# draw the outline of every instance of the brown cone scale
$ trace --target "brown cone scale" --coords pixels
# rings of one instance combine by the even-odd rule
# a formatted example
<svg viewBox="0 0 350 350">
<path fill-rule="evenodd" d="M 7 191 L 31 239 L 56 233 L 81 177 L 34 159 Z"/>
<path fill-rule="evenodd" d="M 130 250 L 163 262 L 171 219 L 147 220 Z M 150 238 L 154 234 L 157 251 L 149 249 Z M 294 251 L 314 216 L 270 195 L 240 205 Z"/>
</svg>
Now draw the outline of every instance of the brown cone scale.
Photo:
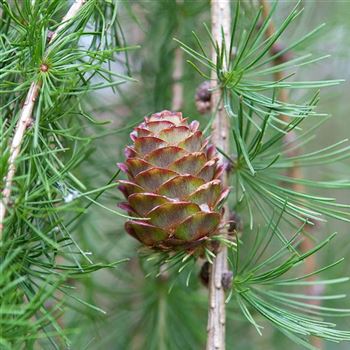
<svg viewBox="0 0 350 350">
<path fill-rule="evenodd" d="M 184 249 L 191 250 L 200 245 L 217 232 L 222 216 L 222 211 L 218 208 L 229 192 L 223 188 L 220 179 L 224 167 L 219 164 L 215 148 L 204 138 L 197 121 L 188 124 L 187 119 L 182 117 L 182 113 L 165 111 L 148 116 L 130 135 L 134 145 L 125 147 L 126 162 L 118 164 L 121 170 L 127 174 L 128 180 L 121 180 L 119 188 L 123 193 L 127 202 L 120 203 L 120 207 L 128 212 L 130 216 L 143 219 L 130 220 L 125 223 L 125 230 L 147 247 L 166 251 Z"/>
</svg>

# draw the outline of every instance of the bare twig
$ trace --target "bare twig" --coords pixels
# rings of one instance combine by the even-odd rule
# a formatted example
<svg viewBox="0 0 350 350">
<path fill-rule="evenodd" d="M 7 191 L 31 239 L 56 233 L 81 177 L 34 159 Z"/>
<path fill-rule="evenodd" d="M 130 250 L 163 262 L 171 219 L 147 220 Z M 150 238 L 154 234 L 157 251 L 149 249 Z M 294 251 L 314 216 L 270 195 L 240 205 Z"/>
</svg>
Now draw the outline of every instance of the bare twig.
<svg viewBox="0 0 350 350">
<path fill-rule="evenodd" d="M 183 73 L 183 51 L 181 48 L 177 47 L 175 50 L 174 61 L 173 81 L 174 81 L 172 89 L 173 90 L 172 99 L 172 110 L 175 111 L 180 111 L 183 106 L 183 86 L 180 80 L 181 80 Z"/>
<path fill-rule="evenodd" d="M 266 0 L 260 0 L 260 3 L 262 7 L 262 14 L 264 19 L 265 19 L 269 16 L 271 9 L 269 2 Z M 274 23 L 273 22 L 271 18 L 267 27 L 265 34 L 266 38 L 268 38 L 272 37 L 275 33 L 276 32 Z M 288 98 L 287 90 L 285 89 L 280 89 L 279 92 L 279 99 L 283 102 L 287 102 Z M 275 73 L 274 72 L 274 77 L 275 81 L 279 81 L 283 79 L 284 77 L 284 73 L 283 71 L 279 71 Z M 285 121 L 288 121 L 288 117 L 282 114 L 281 119 Z M 279 58 L 274 59 L 274 64 L 276 65 L 281 62 L 279 62 Z M 272 46 L 271 53 L 272 54 L 276 53 L 272 51 L 274 49 Z"/>
<path fill-rule="evenodd" d="M 16 160 L 21 150 L 21 146 L 24 138 L 27 127 L 31 124 L 33 112 L 36 100 L 40 90 L 40 82 L 34 83 L 34 81 L 31 85 L 27 95 L 17 123 L 13 139 L 11 144 L 8 162 L 8 169 L 6 177 L 5 175 L 4 188 L 2 191 L 2 198 L 0 202 L 0 241 L 2 238 L 2 234 L 4 226 L 4 221 L 10 200 L 13 180 L 16 172 Z M 60 25 L 52 35 L 49 43 L 51 43 L 57 36 L 60 31 L 64 29 L 71 19 L 76 16 L 76 15 L 87 0 L 76 0 L 74 2 L 63 19 Z"/>
<path fill-rule="evenodd" d="M 316 263 L 315 256 L 311 255 L 305 262 L 304 269 L 304 274 L 307 275 L 311 274 L 316 268 Z M 301 251 L 306 252 L 313 248 L 313 241 L 305 234 L 301 243 Z M 294 178 L 302 178 L 303 175 L 302 170 L 296 163 L 288 172 L 288 176 Z M 292 131 L 285 135 L 284 138 L 285 144 L 294 146 L 297 141 L 297 137 L 296 132 Z M 267 0 L 259 0 L 262 7 L 263 18 L 267 18 L 271 10 L 270 6 Z M 314 296 L 318 296 L 322 291 L 313 285 L 307 287 L 306 294 Z M 266 31 L 266 38 L 273 36 L 275 32 L 275 27 L 273 22 L 271 19 Z M 286 89 L 280 89 L 279 94 L 279 100 L 283 102 L 288 102 L 288 94 Z M 302 184 L 294 183 L 292 186 L 294 191 L 301 193 L 306 191 Z M 311 343 L 318 348 L 322 348 L 322 342 L 320 338 L 312 337 Z M 275 81 L 281 81 L 284 77 L 284 71 L 279 71 L 274 74 Z M 308 303 L 319 305 L 321 301 L 317 300 L 309 300 Z M 288 122 L 289 118 L 283 114 L 280 118 L 284 121 Z M 293 154 L 290 156 L 294 156 L 301 151 L 298 148 L 293 150 Z M 275 66 L 280 63 L 281 58 L 276 58 L 274 62 Z M 276 54 L 276 49 L 272 46 L 271 53 L 272 55 Z M 313 275 L 309 280 L 316 279 Z M 288 157 L 288 149 L 287 148 L 285 152 Z M 307 226 L 309 232 L 311 226 Z"/>
<path fill-rule="evenodd" d="M 75 0 L 75 1 L 69 9 L 65 16 L 63 18 L 61 23 L 53 34 L 50 40 L 50 44 L 55 39 L 60 31 L 64 29 L 72 18 L 75 17 L 81 8 L 88 0 Z"/>
<path fill-rule="evenodd" d="M 206 350 L 225 350 L 225 324 L 226 320 L 225 309 L 225 292 L 223 284 L 223 276 L 228 272 L 227 259 L 227 247 L 222 245 L 218 247 L 217 253 L 210 270 L 209 283 L 209 297 L 208 326 L 207 330 L 208 334 Z M 218 88 L 212 95 L 212 112 L 217 114 L 213 123 L 212 140 L 213 144 L 221 149 L 227 154 L 229 151 L 229 141 L 228 137 L 229 127 L 228 120 L 224 110 L 221 91 Z M 223 38 L 228 44 L 230 33 L 230 1 L 222 0 L 212 0 L 211 5 L 211 15 L 212 33 L 213 37 L 218 43 L 221 48 Z M 229 210 L 225 204 L 223 222 L 228 222 Z M 214 71 L 212 77 L 212 87 L 217 87 L 216 74 Z M 223 186 L 227 186 L 227 175 L 225 171 L 222 177 Z M 213 49 L 213 61 L 216 62 L 216 53 Z"/>
<path fill-rule="evenodd" d="M 181 81 L 180 81 L 183 75 L 183 51 L 180 47 L 176 47 L 174 57 L 174 68 L 172 77 L 173 81 L 172 92 L 173 92 L 172 97 L 172 111 L 180 111 L 183 106 L 183 85 Z M 176 0 L 177 7 L 183 5 L 184 0 Z"/>
</svg>

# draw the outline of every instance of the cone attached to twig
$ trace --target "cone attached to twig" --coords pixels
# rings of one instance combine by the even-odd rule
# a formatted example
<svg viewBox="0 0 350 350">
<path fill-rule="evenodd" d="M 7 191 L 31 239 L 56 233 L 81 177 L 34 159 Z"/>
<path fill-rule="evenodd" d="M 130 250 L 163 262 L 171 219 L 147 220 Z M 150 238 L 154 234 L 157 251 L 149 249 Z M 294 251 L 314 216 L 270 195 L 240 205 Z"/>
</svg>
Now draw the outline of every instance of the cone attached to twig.
<svg viewBox="0 0 350 350">
<path fill-rule="evenodd" d="M 128 181 L 120 181 L 120 188 L 128 202 L 121 203 L 120 207 L 126 210 L 130 216 L 143 219 L 128 220 L 125 225 L 126 231 L 145 245 L 155 249 L 166 250 L 193 249 L 205 242 L 217 232 L 222 216 L 220 205 L 228 194 L 228 189 L 223 189 L 220 178 L 224 169 L 223 165 L 218 163 L 218 159 L 216 151 L 203 136 L 197 121 L 188 124 L 187 119 L 182 117 L 182 113 L 165 111 L 148 116 L 130 135 L 134 145 L 125 148 L 126 161 L 117 165 L 128 175 Z"/>
</svg>

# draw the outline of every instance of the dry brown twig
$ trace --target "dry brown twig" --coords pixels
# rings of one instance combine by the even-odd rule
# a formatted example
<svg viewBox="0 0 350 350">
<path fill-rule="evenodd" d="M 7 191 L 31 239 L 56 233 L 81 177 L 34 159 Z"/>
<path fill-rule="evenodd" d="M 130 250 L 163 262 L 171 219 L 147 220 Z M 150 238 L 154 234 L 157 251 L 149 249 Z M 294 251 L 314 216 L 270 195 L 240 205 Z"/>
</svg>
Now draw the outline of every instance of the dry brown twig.
<svg viewBox="0 0 350 350">
<path fill-rule="evenodd" d="M 17 123 L 16 126 L 10 149 L 10 154 L 8 160 L 8 169 L 6 177 L 5 175 L 4 187 L 2 191 L 2 197 L 0 203 L 0 241 L 2 238 L 2 234 L 4 226 L 4 222 L 11 196 L 12 186 L 16 170 L 16 161 L 21 150 L 21 146 L 24 139 L 27 128 L 31 125 L 33 112 L 40 89 L 40 82 L 34 83 L 33 81 L 28 92 Z M 75 17 L 78 12 L 87 1 L 88 0 L 75 0 L 65 16 L 63 18 L 61 23 L 52 35 L 50 39 L 49 44 L 53 42 L 57 36 L 59 32 L 65 28 L 73 17 Z"/>
<path fill-rule="evenodd" d="M 226 321 L 225 302 L 225 289 L 223 283 L 223 278 L 228 271 L 227 256 L 227 247 L 220 245 L 210 269 L 209 286 L 208 330 L 206 350 L 225 350 L 225 325 Z M 228 133 L 229 127 L 227 117 L 225 113 L 221 96 L 221 90 L 217 89 L 212 95 L 211 100 L 212 104 L 211 106 L 213 114 L 217 111 L 215 120 L 213 121 L 212 140 L 213 144 L 221 149 L 227 154 L 229 151 L 229 144 Z M 212 0 L 211 5 L 211 21 L 213 38 L 218 42 L 219 48 L 222 44 L 222 39 L 229 43 L 231 22 L 230 7 L 230 2 L 223 0 Z M 228 222 L 229 210 L 225 204 L 223 222 Z M 217 82 L 216 72 L 212 72 L 212 88 L 216 87 Z M 222 174 L 222 184 L 227 187 L 227 173 Z M 212 54 L 214 63 L 216 60 L 216 53 L 214 49 Z M 224 38 L 221 37 L 224 32 Z"/>
</svg>

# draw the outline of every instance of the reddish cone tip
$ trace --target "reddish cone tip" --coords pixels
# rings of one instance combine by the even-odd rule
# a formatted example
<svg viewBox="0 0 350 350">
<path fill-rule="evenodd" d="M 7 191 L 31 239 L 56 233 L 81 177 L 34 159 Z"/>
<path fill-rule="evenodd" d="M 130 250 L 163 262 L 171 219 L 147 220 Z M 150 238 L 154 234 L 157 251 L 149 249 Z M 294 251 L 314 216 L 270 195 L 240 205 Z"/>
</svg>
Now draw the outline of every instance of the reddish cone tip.
<svg viewBox="0 0 350 350">
<path fill-rule="evenodd" d="M 189 124 L 186 118 L 183 118 L 182 113 L 165 110 L 144 118 L 144 121 L 129 134 L 133 144 L 125 148 L 126 163 L 118 163 L 118 167 L 127 175 L 128 181 L 120 181 L 119 189 L 128 201 L 119 204 L 120 208 L 127 211 L 129 215 L 145 219 L 126 221 L 125 230 L 147 247 L 160 250 L 185 250 L 192 251 L 203 245 L 210 236 L 216 234 L 222 217 L 221 205 L 228 194 L 228 189 L 222 187 L 220 177 L 225 168 L 218 161 L 217 153 L 215 147 L 209 144 L 199 129 L 199 121 L 193 121 Z"/>
</svg>

